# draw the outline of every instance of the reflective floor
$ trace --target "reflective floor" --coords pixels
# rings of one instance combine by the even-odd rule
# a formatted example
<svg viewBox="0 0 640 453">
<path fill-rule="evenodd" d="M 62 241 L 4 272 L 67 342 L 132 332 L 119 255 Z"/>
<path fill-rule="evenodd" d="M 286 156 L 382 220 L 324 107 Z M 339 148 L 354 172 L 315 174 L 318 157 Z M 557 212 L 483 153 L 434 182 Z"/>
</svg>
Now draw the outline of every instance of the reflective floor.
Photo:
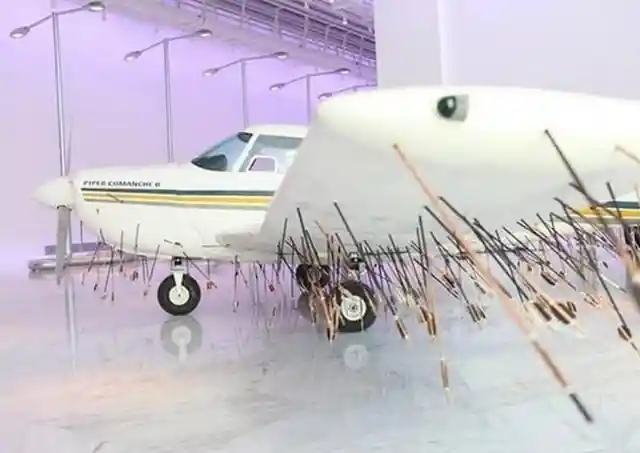
<svg viewBox="0 0 640 453">
<path fill-rule="evenodd" d="M 488 300 L 488 323 L 481 329 L 471 323 L 457 300 L 440 299 L 442 345 L 430 342 L 422 326 L 408 318 L 410 341 L 402 340 L 389 316 L 384 316 L 366 333 L 339 336 L 332 346 L 295 308 L 294 297 L 281 304 L 281 294 L 254 304 L 248 290 L 243 289 L 240 303 L 234 313 L 231 271 L 222 265 L 213 271 L 218 288 L 206 292 L 202 303 L 193 316 L 169 319 L 155 303 L 155 285 L 164 275 L 160 271 L 145 300 L 143 283 L 119 275 L 103 298 L 103 283 L 94 291 L 95 275 L 70 274 L 60 288 L 52 278 L 27 279 L 21 271 L 4 271 L 0 329 L 0 449 L 3 453 L 150 452 L 297 452 L 460 452 L 515 453 L 640 452 L 640 356 L 616 336 L 616 322 L 605 313 L 585 309 L 578 315 L 584 338 L 560 326 L 542 336 L 595 416 L 595 424 L 586 424 L 497 304 Z M 449 402 L 442 388 L 439 366 L 441 353 L 449 360 L 450 389 Z M 640 332 L 640 316 L 623 302 L 630 324 Z"/>
</svg>

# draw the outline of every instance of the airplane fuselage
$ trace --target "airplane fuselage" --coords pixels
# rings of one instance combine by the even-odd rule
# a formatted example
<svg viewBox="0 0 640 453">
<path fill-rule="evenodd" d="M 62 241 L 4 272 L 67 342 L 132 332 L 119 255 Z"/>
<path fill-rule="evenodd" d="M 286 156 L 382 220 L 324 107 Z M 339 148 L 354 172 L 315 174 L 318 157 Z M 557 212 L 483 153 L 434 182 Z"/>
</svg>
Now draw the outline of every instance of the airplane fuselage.
<svg viewBox="0 0 640 453">
<path fill-rule="evenodd" d="M 80 171 L 75 177 L 76 187 L 74 211 L 87 227 L 96 232 L 101 240 L 129 253 L 166 256 L 185 256 L 207 259 L 232 259 L 234 254 L 216 239 L 228 233 L 257 233 L 261 226 L 267 209 L 282 179 L 282 174 L 262 172 L 213 172 L 201 169 L 191 164 L 180 164 L 145 168 L 142 174 L 139 169 L 114 169 Z"/>
</svg>

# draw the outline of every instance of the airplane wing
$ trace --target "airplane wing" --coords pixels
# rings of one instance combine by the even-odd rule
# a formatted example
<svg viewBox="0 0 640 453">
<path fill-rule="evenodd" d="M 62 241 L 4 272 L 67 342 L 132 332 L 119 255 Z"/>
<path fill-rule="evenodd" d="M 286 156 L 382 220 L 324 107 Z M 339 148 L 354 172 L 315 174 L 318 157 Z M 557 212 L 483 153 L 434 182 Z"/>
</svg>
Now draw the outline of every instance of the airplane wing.
<svg viewBox="0 0 640 453">
<path fill-rule="evenodd" d="M 472 118 L 462 124 L 442 121 L 434 116 L 430 101 L 414 103 L 411 111 L 387 111 L 379 107 L 369 116 L 366 106 L 360 105 L 357 110 L 342 109 L 341 99 L 327 101 L 321 108 L 271 204 L 259 233 L 251 238 L 230 236 L 220 239 L 235 248 L 274 253 L 283 236 L 292 237 L 299 245 L 304 225 L 314 243 L 325 244 L 325 233 L 338 234 L 347 246 L 353 245 L 352 234 L 358 242 L 368 241 L 372 248 L 389 245 L 389 234 L 401 248 L 416 240 L 419 216 L 423 218 L 425 232 L 432 231 L 443 240 L 445 233 L 424 208 L 428 200 L 392 147 L 398 144 L 417 171 L 434 191 L 471 219 L 478 218 L 489 231 L 507 226 L 517 230 L 516 224 L 522 217 L 534 223 L 536 212 L 546 217 L 552 211 L 564 214 L 553 197 L 558 197 L 570 205 L 580 207 L 585 205 L 584 198 L 568 185 L 571 179 L 545 133 L 543 125 L 518 122 L 492 123 L 482 117 Z M 605 183 L 612 180 L 616 189 L 627 193 L 632 191 L 638 172 L 628 160 L 614 152 L 615 142 L 610 135 L 590 131 L 568 122 L 558 120 L 558 124 L 549 123 L 562 148 L 585 178 L 596 199 L 608 199 Z M 470 233 L 469 228 L 460 228 L 461 233 Z M 345 219 L 337 212 L 336 202 Z"/>
<path fill-rule="evenodd" d="M 297 157 L 288 171 L 271 204 L 258 234 L 228 234 L 220 237 L 219 241 L 236 249 L 266 253 L 276 253 L 277 245 L 284 237 L 294 239 L 299 247 L 303 224 L 314 243 L 324 245 L 326 241 L 325 233 L 338 234 L 346 246 L 354 245 L 349 229 L 357 241 L 368 241 L 374 248 L 382 244 L 389 245 L 389 233 L 400 247 L 404 247 L 417 240 L 418 217 L 422 215 L 427 235 L 431 231 L 442 233 L 437 224 L 424 209 L 427 200 L 419 187 L 391 148 L 391 143 L 385 148 L 367 147 L 335 132 L 321 121 L 315 121 L 299 150 Z M 473 186 L 482 181 L 459 174 L 463 179 L 457 184 L 462 192 L 472 194 L 478 191 Z M 423 159 L 417 161 L 422 168 L 443 168 L 435 162 L 431 164 Z M 451 179 L 458 179 L 444 168 L 441 173 Z M 468 199 L 467 207 L 473 206 L 474 196 L 470 195 Z M 337 203 L 346 220 L 346 225 L 334 204 Z M 439 182 L 452 186 L 438 177 Z"/>
<path fill-rule="evenodd" d="M 321 123 L 316 123 L 310 129 L 270 206 L 259 234 L 252 238 L 228 235 L 220 239 L 234 247 L 251 245 L 252 249 L 275 251 L 284 234 L 299 243 L 302 233 L 302 222 L 315 243 L 325 243 L 324 232 L 334 234 L 338 233 L 345 244 L 351 244 L 352 240 L 334 205 L 336 201 L 358 241 L 368 240 L 375 244 L 380 243 L 379 232 L 384 231 L 391 233 L 404 243 L 408 237 L 415 241 L 418 215 L 425 212 L 421 209 L 424 201 L 419 188 L 407 173 L 393 153 L 366 148 L 339 135 L 333 133 Z M 287 225 L 283 233 L 285 218 Z"/>
</svg>

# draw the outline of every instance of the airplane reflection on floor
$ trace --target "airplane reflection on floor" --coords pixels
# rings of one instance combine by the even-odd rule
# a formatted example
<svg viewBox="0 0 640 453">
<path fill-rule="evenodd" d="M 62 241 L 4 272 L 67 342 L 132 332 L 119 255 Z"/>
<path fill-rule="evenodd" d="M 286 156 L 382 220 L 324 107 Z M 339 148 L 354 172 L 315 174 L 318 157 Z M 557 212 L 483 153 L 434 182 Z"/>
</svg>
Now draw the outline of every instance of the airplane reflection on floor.
<svg viewBox="0 0 640 453">
<path fill-rule="evenodd" d="M 73 275 L 68 275 L 63 279 L 64 293 L 64 297 L 65 315 L 67 328 L 69 349 L 72 369 L 75 373 L 77 364 L 77 342 L 78 334 L 76 314 L 76 303 L 75 284 Z"/>
<path fill-rule="evenodd" d="M 566 453 L 590 451 L 637 452 L 637 409 L 631 402 L 638 396 L 637 363 L 610 333 L 610 319 L 583 315 L 585 330 L 592 334 L 579 340 L 559 332 L 553 338 L 553 349 L 561 352 L 581 386 L 589 391 L 588 400 L 598 417 L 596 427 L 587 430 L 544 376 L 498 310 L 492 310 L 491 321 L 482 331 L 461 321 L 464 307 L 441 297 L 442 330 L 452 365 L 452 404 L 446 403 L 439 385 L 437 350 L 414 321 L 410 344 L 402 341 L 385 315 L 371 330 L 359 335 L 340 334 L 330 346 L 320 326 L 316 332 L 305 318 L 303 302 L 295 312 L 291 300 L 279 316 L 273 318 L 270 302 L 261 311 L 245 296 L 234 314 L 230 280 L 222 268 L 217 276 L 219 289 L 207 293 L 197 313 L 190 317 L 167 319 L 151 297 L 143 299 L 140 283 L 117 277 L 115 300 L 93 291 L 93 277 L 83 286 L 79 275 L 67 282 L 67 290 L 55 287 L 55 280 L 27 283 L 7 277 L 3 282 L 7 292 L 14 296 L 3 301 L 6 324 L 0 353 L 4 364 L 0 380 L 6 392 L 0 420 L 14 420 L 27 426 L 34 422 L 63 427 L 96 442 L 110 441 L 109 448 L 121 447 L 121 451 L 182 451 L 187 444 L 192 452 L 228 451 L 241 453 L 263 444 L 256 452 L 330 450 L 347 447 L 354 451 L 369 451 L 376 445 L 402 453 L 416 450 L 416 446 L 446 442 L 452 452 L 531 453 L 556 450 L 560 441 Z M 70 377 L 69 353 L 77 370 Z M 317 426 L 332 436 L 313 435 Z M 33 445 L 45 447 L 34 434 Z"/>
<path fill-rule="evenodd" d="M 369 351 L 366 345 L 356 340 L 359 335 L 346 335 L 340 335 L 336 342 L 342 346 L 342 357 L 345 366 L 352 370 L 359 370 L 366 366 L 369 358 Z M 302 294 L 297 298 L 296 309 L 297 311 L 307 322 L 312 323 L 310 300 L 307 294 Z M 323 334 L 326 327 L 321 321 L 324 318 L 319 316 L 320 320 L 316 326 L 316 330 L 319 334 Z M 344 339 L 347 344 L 342 344 Z"/>
<path fill-rule="evenodd" d="M 203 340 L 203 327 L 197 319 L 191 315 L 168 318 L 162 325 L 160 331 L 160 342 L 164 350 L 170 354 L 176 356 L 180 362 L 184 362 L 190 355 L 199 351 L 202 346 Z"/>
<path fill-rule="evenodd" d="M 158 343 L 166 353 L 177 358 L 178 362 L 183 363 L 200 351 L 204 343 L 206 327 L 196 314 L 186 316 L 165 318 L 159 325 Z M 287 329 L 282 325 L 292 320 L 295 330 L 306 331 L 306 335 L 321 337 L 325 334 L 321 321 L 315 327 L 315 334 L 311 322 L 311 317 L 308 297 L 302 293 L 294 303 L 282 304 L 283 310 L 290 312 L 282 314 L 283 323 L 274 322 L 268 310 L 253 307 L 250 314 L 252 320 L 247 320 L 242 329 L 255 328 L 262 329 L 267 323 L 273 334 L 281 328 L 284 336 Z M 71 368 L 76 373 L 78 366 L 78 344 L 81 339 L 83 329 L 78 327 L 78 291 L 87 287 L 79 283 L 81 279 L 76 272 L 68 272 L 63 280 L 64 307 L 68 348 Z M 363 340 L 367 335 L 357 335 L 342 334 L 335 342 L 335 351 L 342 355 L 342 361 L 345 367 L 352 370 L 359 370 L 366 366 L 369 360 L 370 350 Z M 121 293 L 125 290 L 129 299 L 129 291 L 121 286 L 125 283 L 129 283 L 126 278 L 117 279 L 116 285 Z M 103 305 L 108 298 L 93 297 L 85 303 Z M 217 340 L 214 326 L 210 340 L 214 346 Z M 237 322 L 248 313 L 235 313 Z M 116 304 L 113 309 L 126 310 Z M 80 297 L 83 302 L 86 298 L 83 293 Z M 42 274 L 39 279 L 49 280 Z M 249 294 L 251 299 L 255 299 L 255 294 Z M 297 322 L 297 318 L 301 318 L 305 322 Z M 145 304 L 152 301 L 145 300 Z M 50 284 L 56 284 L 51 280 Z"/>
</svg>

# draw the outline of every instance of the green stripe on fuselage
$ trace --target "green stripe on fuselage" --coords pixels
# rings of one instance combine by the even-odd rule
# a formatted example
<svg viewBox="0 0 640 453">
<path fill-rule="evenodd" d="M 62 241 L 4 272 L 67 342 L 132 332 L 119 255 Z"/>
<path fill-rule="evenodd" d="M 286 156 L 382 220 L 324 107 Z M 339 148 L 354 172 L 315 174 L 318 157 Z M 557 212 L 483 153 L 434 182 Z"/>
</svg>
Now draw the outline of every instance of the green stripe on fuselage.
<svg viewBox="0 0 640 453">
<path fill-rule="evenodd" d="M 619 208 L 620 209 L 627 209 L 629 210 L 640 209 L 640 204 L 636 201 L 610 201 L 608 202 L 602 203 L 602 207 L 613 209 Z"/>
</svg>

